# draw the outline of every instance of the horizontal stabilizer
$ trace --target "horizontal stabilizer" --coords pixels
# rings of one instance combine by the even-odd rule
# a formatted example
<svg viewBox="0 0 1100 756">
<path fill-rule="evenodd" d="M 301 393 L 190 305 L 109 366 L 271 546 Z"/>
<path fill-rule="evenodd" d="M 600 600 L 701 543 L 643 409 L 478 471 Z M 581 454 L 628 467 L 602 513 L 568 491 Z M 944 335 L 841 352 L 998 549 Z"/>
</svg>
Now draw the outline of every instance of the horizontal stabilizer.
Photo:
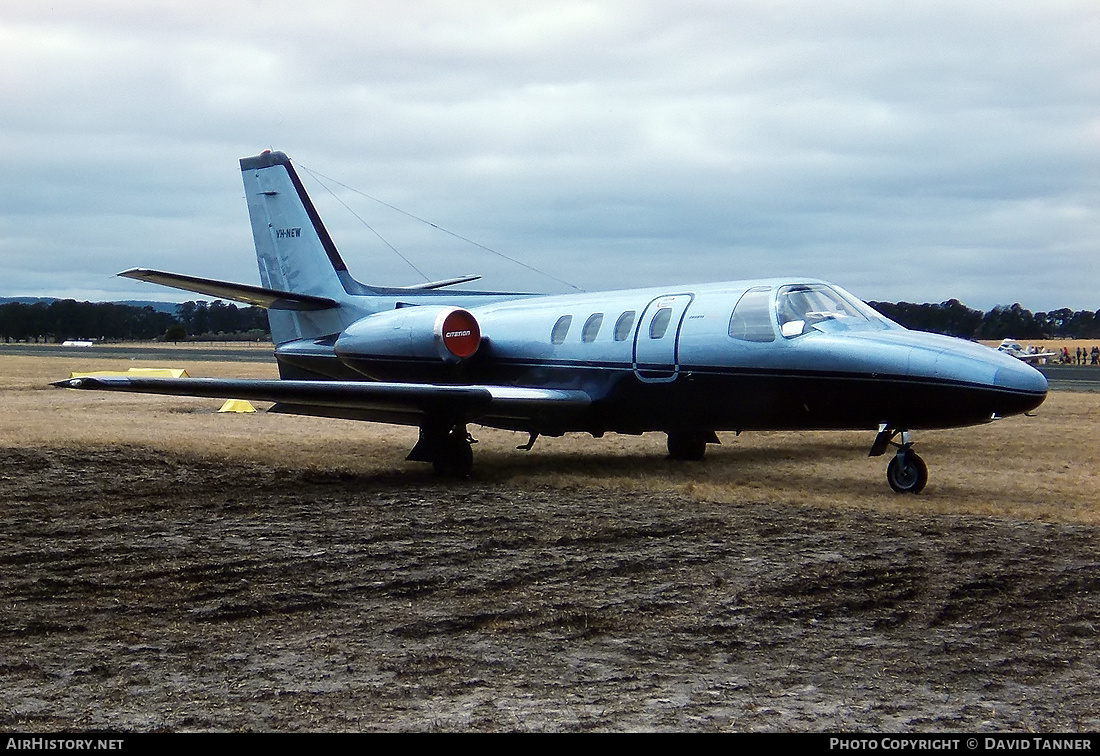
<svg viewBox="0 0 1100 756">
<path fill-rule="evenodd" d="M 482 277 L 479 275 L 467 275 L 448 279 L 403 287 L 400 288 L 411 290 L 430 290 L 442 288 L 478 280 Z"/>
<path fill-rule="evenodd" d="M 98 390 L 272 402 L 306 406 L 335 408 L 358 412 L 367 411 L 407 413 L 416 416 L 460 413 L 468 417 L 527 417 L 541 409 L 584 409 L 592 400 L 584 391 L 485 385 L 450 385 L 360 381 L 337 381 L 181 378 L 79 377 L 53 382 L 53 386 L 75 389 Z"/>
<path fill-rule="evenodd" d="M 267 309 L 309 311 L 324 310 L 338 307 L 338 302 L 328 298 L 282 291 L 255 286 L 215 280 L 147 269 L 135 268 L 120 272 L 119 276 L 158 284 L 218 298 L 231 300 Z"/>
</svg>

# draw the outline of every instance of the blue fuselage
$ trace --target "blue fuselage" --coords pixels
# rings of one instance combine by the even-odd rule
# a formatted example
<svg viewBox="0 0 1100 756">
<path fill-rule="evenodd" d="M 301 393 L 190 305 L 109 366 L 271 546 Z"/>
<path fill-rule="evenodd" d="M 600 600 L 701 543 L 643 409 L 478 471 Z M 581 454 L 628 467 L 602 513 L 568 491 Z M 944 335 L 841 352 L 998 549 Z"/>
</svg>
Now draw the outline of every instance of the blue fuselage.
<svg viewBox="0 0 1100 756">
<path fill-rule="evenodd" d="M 1046 397 L 1047 381 L 1036 369 L 997 351 L 963 340 L 907 330 L 868 309 L 841 289 L 819 282 L 755 281 L 559 296 L 500 299 L 440 293 L 385 303 L 372 300 L 364 311 L 380 310 L 351 322 L 337 338 L 280 344 L 277 353 L 285 378 L 350 378 L 446 384 L 485 384 L 583 391 L 593 398 L 590 406 L 524 417 L 487 415 L 465 419 L 485 425 L 550 434 L 700 430 L 872 429 L 882 426 L 911 429 L 965 426 L 1035 409 Z M 465 307 L 480 323 L 483 343 L 470 359 L 452 363 L 409 349 L 380 353 L 375 315 L 401 307 L 437 307 L 444 304 Z"/>
</svg>

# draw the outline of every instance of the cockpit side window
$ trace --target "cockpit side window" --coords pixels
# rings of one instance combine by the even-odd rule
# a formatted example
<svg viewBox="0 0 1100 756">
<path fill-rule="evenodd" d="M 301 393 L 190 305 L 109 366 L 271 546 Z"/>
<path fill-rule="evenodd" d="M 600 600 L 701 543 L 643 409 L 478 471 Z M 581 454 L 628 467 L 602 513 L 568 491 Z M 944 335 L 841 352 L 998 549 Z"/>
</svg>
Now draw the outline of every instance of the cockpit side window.
<svg viewBox="0 0 1100 756">
<path fill-rule="evenodd" d="M 771 342 L 775 340 L 775 334 L 770 306 L 771 292 L 770 287 L 754 287 L 743 294 L 735 306 L 729 325 L 729 335 L 738 340 L 761 343 Z"/>
</svg>

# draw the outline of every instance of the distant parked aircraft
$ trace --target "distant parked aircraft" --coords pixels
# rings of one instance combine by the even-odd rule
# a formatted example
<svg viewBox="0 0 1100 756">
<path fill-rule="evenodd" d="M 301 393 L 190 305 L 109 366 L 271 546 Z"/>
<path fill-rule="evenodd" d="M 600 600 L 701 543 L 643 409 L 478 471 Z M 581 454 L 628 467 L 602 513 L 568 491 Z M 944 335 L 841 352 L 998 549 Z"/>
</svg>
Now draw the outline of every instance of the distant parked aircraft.
<svg viewBox="0 0 1100 756">
<path fill-rule="evenodd" d="M 470 423 L 529 433 L 528 450 L 540 435 L 665 432 L 671 459 L 702 460 L 707 444 L 718 443 L 717 431 L 852 429 L 877 431 L 869 453 L 874 457 L 896 447 L 886 475 L 894 491 L 918 493 L 926 484 L 928 467 L 912 449 L 910 430 L 973 425 L 1032 410 L 1042 403 L 1049 387 L 1040 372 L 1007 355 L 958 339 L 906 330 L 838 287 L 812 279 L 768 279 L 551 296 L 446 289 L 473 276 L 411 287 L 368 286 L 352 278 L 286 154 L 268 151 L 240 160 L 262 287 L 143 269 L 128 270 L 120 275 L 267 308 L 281 380 L 75 378 L 54 384 L 74 388 L 273 401 L 271 411 L 419 426 L 420 437 L 407 459 L 432 463 L 440 474 L 467 476 L 472 469 Z"/>
<path fill-rule="evenodd" d="M 1051 358 L 1057 356 L 1058 352 L 1046 351 L 1040 351 L 1030 346 L 1026 349 L 1021 346 L 1018 342 L 1011 338 L 1005 338 L 997 348 L 998 351 L 1005 353 L 1025 362 L 1033 364 L 1044 363 Z"/>
</svg>

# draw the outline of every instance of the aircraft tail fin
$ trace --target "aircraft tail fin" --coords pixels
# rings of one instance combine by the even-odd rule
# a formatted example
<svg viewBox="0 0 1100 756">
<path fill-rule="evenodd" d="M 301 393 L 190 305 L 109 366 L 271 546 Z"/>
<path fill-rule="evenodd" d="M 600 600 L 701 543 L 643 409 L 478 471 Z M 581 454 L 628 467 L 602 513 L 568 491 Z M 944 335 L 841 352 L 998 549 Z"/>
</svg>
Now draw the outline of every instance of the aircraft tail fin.
<svg viewBox="0 0 1100 756">
<path fill-rule="evenodd" d="M 332 301 L 339 304 L 349 303 L 349 295 L 372 295 L 380 292 L 353 279 L 288 157 L 284 152 L 265 151 L 259 155 L 240 159 L 240 163 L 262 285 L 264 289 Z M 300 338 L 317 338 L 341 331 L 347 324 L 339 306 L 329 310 L 313 312 L 299 309 L 270 309 L 269 314 L 273 341 L 277 344 Z"/>
</svg>

